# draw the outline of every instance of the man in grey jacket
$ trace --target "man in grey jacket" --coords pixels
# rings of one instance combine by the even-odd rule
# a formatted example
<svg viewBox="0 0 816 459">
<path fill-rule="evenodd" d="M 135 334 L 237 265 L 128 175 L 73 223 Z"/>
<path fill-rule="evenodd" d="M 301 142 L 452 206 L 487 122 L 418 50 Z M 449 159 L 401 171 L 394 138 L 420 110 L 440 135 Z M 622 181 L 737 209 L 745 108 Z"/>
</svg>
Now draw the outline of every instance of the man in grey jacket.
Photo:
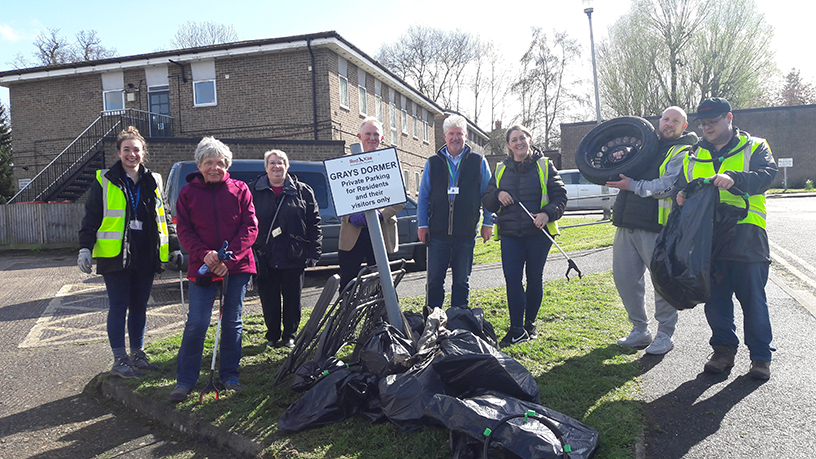
<svg viewBox="0 0 816 459">
<path fill-rule="evenodd" d="M 666 109 L 659 120 L 658 135 L 660 141 L 658 153 L 649 168 L 636 179 L 621 174 L 621 180 L 607 182 L 607 186 L 621 189 L 613 208 L 613 223 L 617 228 L 613 244 L 613 276 L 618 291 L 633 327 L 629 335 L 618 340 L 618 344 L 638 348 L 646 347 L 646 354 L 665 354 L 673 348 L 672 337 L 678 317 L 677 311 L 655 291 L 655 318 L 659 325 L 654 341 L 648 328 L 649 322 L 645 307 L 645 270 L 649 265 L 658 235 L 665 224 L 671 209 L 675 183 L 682 174 L 684 159 L 690 146 L 696 144 L 698 139 L 696 134 L 683 132 L 688 125 L 686 111 L 674 106 Z"/>
</svg>

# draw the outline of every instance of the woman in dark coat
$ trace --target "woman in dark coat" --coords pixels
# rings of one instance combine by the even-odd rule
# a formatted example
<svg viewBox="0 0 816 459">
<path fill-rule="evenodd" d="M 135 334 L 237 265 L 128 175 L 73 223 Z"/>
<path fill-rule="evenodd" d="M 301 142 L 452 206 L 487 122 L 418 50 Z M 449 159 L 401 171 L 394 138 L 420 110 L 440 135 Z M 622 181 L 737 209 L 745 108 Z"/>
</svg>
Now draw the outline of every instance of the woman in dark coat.
<svg viewBox="0 0 816 459">
<path fill-rule="evenodd" d="M 511 325 L 510 329 L 500 344 L 506 346 L 537 337 L 535 321 L 543 296 L 543 270 L 552 242 L 541 230 L 546 230 L 553 237 L 559 233 L 555 222 L 562 216 L 567 200 L 566 189 L 555 167 L 542 153 L 531 145 L 532 136 L 524 126 L 514 125 L 507 130 L 506 137 L 509 154 L 497 168 L 483 196 L 483 204 L 488 211 L 497 213 L 497 235 L 501 240 L 502 267 L 505 277 Z M 535 218 L 531 218 L 518 203 L 522 203 Z M 526 273 L 527 285 L 526 293 L 522 281 Z"/>
<path fill-rule="evenodd" d="M 136 128 L 132 126 L 119 134 L 116 142 L 118 159 L 110 169 L 97 171 L 96 180 L 92 184 L 85 207 L 86 213 L 79 232 L 80 246 L 78 265 L 83 272 L 91 274 L 91 257 L 97 259 L 97 273 L 104 277 L 110 305 L 107 320 L 107 332 L 115 359 L 110 375 L 126 378 L 141 376 L 140 369 L 152 370 L 158 368 L 149 362 L 143 350 L 147 303 L 151 293 L 154 274 L 162 271 L 162 262 L 177 261 L 181 254 L 174 226 L 166 217 L 161 176 L 146 169 L 143 164 L 148 154 L 145 141 Z M 129 358 L 125 345 L 125 329 L 127 325 L 131 354 Z"/>
<path fill-rule="evenodd" d="M 257 284 L 267 330 L 266 337 L 269 346 L 292 348 L 301 316 L 301 296 L 304 268 L 316 264 L 321 254 L 322 235 L 320 225 L 319 209 L 312 188 L 288 174 L 289 162 L 287 155 L 281 150 L 271 150 L 264 154 L 265 168 L 267 172 L 250 185 L 259 223 L 259 234 L 255 246 L 258 268 Z"/>
</svg>

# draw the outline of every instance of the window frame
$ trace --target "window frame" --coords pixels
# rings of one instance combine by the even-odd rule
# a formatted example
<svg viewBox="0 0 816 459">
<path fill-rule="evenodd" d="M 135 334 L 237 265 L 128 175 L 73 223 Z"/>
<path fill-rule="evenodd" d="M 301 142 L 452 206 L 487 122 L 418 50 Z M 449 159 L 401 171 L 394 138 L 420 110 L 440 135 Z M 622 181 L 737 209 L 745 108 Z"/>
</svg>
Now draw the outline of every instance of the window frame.
<svg viewBox="0 0 816 459">
<path fill-rule="evenodd" d="M 360 115 L 365 116 L 369 116 L 367 111 L 368 107 L 367 102 L 367 89 L 362 86 L 358 86 L 359 111 Z"/>
<path fill-rule="evenodd" d="M 397 122 L 396 111 L 396 105 L 392 102 L 390 105 L 391 112 L 390 113 L 390 119 L 391 141 L 392 145 L 397 145 L 398 135 L 399 137 Z"/>
<path fill-rule="evenodd" d="M 116 111 L 125 109 L 125 91 L 122 89 L 116 89 L 112 90 L 107 90 L 103 91 L 103 111 Z M 108 108 L 108 95 L 113 93 L 118 93 L 121 100 L 121 108 Z"/>
<path fill-rule="evenodd" d="M 195 80 L 192 82 L 193 87 L 193 97 L 194 107 L 202 107 L 217 106 L 217 89 L 216 78 L 209 79 Z M 201 84 L 204 83 L 212 83 L 213 98 L 212 102 L 198 103 L 198 94 L 197 85 Z"/>
<path fill-rule="evenodd" d="M 407 135 L 408 133 L 408 127 L 407 110 L 404 108 L 401 109 L 402 121 L 402 133 Z"/>
<path fill-rule="evenodd" d="M 350 111 L 350 107 L 349 105 L 350 101 L 349 92 L 349 85 L 348 78 L 343 75 L 339 75 L 339 103 L 340 107 Z"/>
</svg>

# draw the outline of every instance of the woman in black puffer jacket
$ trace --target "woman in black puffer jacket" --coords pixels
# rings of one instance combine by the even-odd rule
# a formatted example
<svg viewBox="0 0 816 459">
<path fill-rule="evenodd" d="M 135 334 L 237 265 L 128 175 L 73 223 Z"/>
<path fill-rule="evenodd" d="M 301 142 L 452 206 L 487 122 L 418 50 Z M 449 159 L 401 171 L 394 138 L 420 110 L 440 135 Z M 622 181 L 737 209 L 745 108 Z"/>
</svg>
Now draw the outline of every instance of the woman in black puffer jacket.
<svg viewBox="0 0 816 459">
<path fill-rule="evenodd" d="M 531 134 L 524 126 L 514 125 L 507 130 L 506 137 L 509 154 L 498 166 L 483 196 L 484 208 L 497 214 L 497 235 L 501 240 L 502 265 L 506 283 L 511 326 L 509 331 L 500 344 L 504 346 L 521 342 L 536 337 L 535 319 L 541 304 L 543 293 L 542 280 L 544 267 L 552 242 L 541 230 L 545 228 L 553 237 L 559 233 L 555 222 L 562 216 L 567 200 L 566 189 L 555 167 L 542 153 L 531 145 Z M 517 203 L 522 202 L 536 219 L 532 220 Z M 527 287 L 526 293 L 521 279 L 526 271 Z"/>
<path fill-rule="evenodd" d="M 289 161 L 285 152 L 272 149 L 264 154 L 266 174 L 258 177 L 250 186 L 258 222 L 258 237 L 254 245 L 257 267 L 257 284 L 267 330 L 266 337 L 269 346 L 292 348 L 301 316 L 301 296 L 304 268 L 315 265 L 320 258 L 322 241 L 319 210 L 313 191 L 309 186 L 288 173 Z"/>
</svg>

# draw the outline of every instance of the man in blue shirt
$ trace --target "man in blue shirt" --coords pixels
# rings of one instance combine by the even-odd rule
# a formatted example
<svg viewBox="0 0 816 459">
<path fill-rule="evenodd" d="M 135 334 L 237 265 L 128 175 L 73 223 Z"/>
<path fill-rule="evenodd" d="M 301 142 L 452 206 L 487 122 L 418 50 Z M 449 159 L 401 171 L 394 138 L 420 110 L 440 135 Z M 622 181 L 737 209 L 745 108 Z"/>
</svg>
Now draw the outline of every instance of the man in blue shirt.
<svg viewBox="0 0 816 459">
<path fill-rule="evenodd" d="M 427 269 L 427 305 L 432 308 L 442 306 L 444 298 L 444 282 L 448 266 L 452 272 L 451 306 L 467 306 L 469 295 L 469 278 L 471 273 L 477 228 L 482 220 L 480 213 L 481 197 L 488 185 L 491 176 L 487 161 L 482 155 L 472 151 L 466 144 L 467 134 L 467 122 L 462 116 L 452 115 L 443 122 L 443 130 L 446 143 L 436 154 L 428 159 L 420 186 L 417 212 L 419 240 L 428 246 Z M 485 209 L 480 233 L 485 243 L 493 234 L 492 214 Z"/>
</svg>

